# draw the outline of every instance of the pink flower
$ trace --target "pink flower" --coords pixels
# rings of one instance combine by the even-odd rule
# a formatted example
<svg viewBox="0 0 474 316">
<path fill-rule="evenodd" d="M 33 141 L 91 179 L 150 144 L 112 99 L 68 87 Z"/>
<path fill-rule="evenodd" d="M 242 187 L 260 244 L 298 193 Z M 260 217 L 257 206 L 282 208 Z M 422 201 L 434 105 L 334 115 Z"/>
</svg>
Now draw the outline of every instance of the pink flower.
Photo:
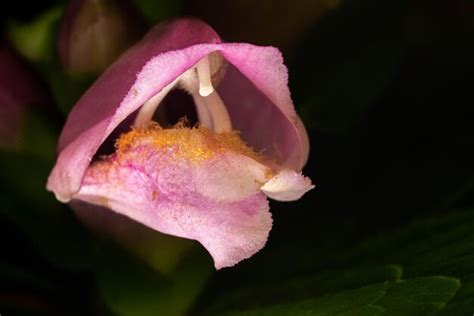
<svg viewBox="0 0 474 316">
<path fill-rule="evenodd" d="M 142 40 L 129 50 L 103 74 L 78 102 L 70 113 L 59 142 L 59 157 L 48 181 L 48 189 L 54 192 L 59 200 L 65 202 L 75 199 L 107 207 L 160 232 L 199 241 L 210 253 L 217 268 L 232 266 L 260 250 L 266 242 L 272 223 L 267 196 L 277 200 L 289 201 L 298 199 L 314 186 L 300 172 L 307 159 L 309 147 L 306 131 L 294 109 L 287 84 L 287 71 L 279 51 L 271 47 L 261 47 L 239 43 L 223 43 L 213 29 L 201 21 L 192 19 L 180 19 L 156 26 Z M 153 115 L 163 99 L 173 89 L 182 89 L 192 95 L 201 126 L 192 128 L 181 125 L 166 129 L 152 122 Z M 133 128 L 118 138 L 115 153 L 91 163 L 99 148 L 116 131 L 133 119 Z"/>
</svg>

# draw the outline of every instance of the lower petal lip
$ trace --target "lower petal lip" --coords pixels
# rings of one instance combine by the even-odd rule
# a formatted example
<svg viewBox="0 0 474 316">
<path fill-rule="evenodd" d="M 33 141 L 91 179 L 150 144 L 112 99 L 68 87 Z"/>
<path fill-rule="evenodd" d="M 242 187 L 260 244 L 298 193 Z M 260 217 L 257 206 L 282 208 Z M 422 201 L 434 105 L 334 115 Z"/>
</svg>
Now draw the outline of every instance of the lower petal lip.
<svg viewBox="0 0 474 316">
<path fill-rule="evenodd" d="M 151 141 L 144 131 L 139 138 L 132 139 L 132 145 L 128 140 L 118 152 L 101 161 L 94 164 L 89 168 L 80 190 L 75 199 L 107 207 L 163 233 L 196 240 L 203 244 L 214 258 L 216 268 L 231 266 L 257 252 L 265 245 L 272 223 L 268 203 L 264 195 L 259 192 L 260 182 L 266 181 L 267 167 L 248 157 L 233 151 L 219 152 L 193 160 L 192 148 L 179 148 L 159 138 L 158 146 Z M 189 141 L 195 141 L 194 133 L 204 133 L 197 129 L 180 128 L 175 130 L 159 130 L 158 133 L 177 133 L 176 141 L 181 142 L 184 134 L 189 135 Z M 214 142 L 203 139 L 203 144 L 213 144 Z"/>
</svg>

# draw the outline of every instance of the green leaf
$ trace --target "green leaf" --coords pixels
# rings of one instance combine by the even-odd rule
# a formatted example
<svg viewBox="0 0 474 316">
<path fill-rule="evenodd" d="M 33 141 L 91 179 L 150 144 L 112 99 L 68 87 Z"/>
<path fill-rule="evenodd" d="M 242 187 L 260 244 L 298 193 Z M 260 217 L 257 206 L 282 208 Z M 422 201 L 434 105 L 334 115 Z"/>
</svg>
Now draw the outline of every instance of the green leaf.
<svg viewBox="0 0 474 316">
<path fill-rule="evenodd" d="M 252 288 L 244 287 L 227 294 L 215 302 L 208 312 L 217 314 L 230 308 L 240 308 L 255 306 L 281 303 L 289 301 L 300 300 L 342 290 L 357 288 L 376 283 L 380 283 L 388 281 L 397 281 L 401 279 L 402 273 L 401 267 L 394 265 L 384 265 L 382 266 L 358 267 L 346 270 L 331 270 L 313 275 L 294 277 L 285 280 L 281 280 L 277 278 L 272 282 L 265 284 L 254 285 Z"/>
<path fill-rule="evenodd" d="M 35 62 L 47 60 L 51 60 L 55 53 L 55 38 L 56 26 L 62 14 L 62 8 L 58 7 L 53 7 L 42 14 L 33 21 L 26 23 L 11 21 L 8 28 L 9 37 L 18 51 L 26 58 L 31 61 Z"/>
<path fill-rule="evenodd" d="M 474 304 L 474 274 L 467 277 L 463 277 L 462 285 L 460 289 L 454 298 L 454 299 L 449 302 L 445 309 L 443 309 L 439 315 L 446 316 L 467 314 L 472 311 Z"/>
<path fill-rule="evenodd" d="M 458 279 L 439 276 L 429 277 L 411 279 L 392 284 L 388 287 L 384 296 L 372 304 L 379 307 L 384 311 L 380 315 L 394 315 L 407 316 L 412 315 L 416 316 L 427 315 L 435 315 L 439 310 L 443 309 L 450 300 L 456 293 L 460 287 L 460 283 Z"/>
<path fill-rule="evenodd" d="M 426 315 L 433 315 L 445 306 L 459 288 L 460 284 L 457 279 L 442 277 L 427 277 L 390 283 L 378 284 L 334 294 L 327 295 L 312 299 L 267 307 L 253 309 L 232 313 L 232 315 L 313 315 L 317 316 L 336 315 L 397 315 L 404 316 L 415 315 L 419 316 Z"/>
<path fill-rule="evenodd" d="M 42 77 L 47 83 L 54 99 L 59 109 L 66 116 L 76 102 L 84 92 L 93 82 L 97 76 L 87 75 L 68 76 L 63 70 L 60 64 L 56 49 L 56 37 L 57 27 L 63 11 L 63 7 L 52 7 L 33 21 L 25 23 L 10 21 L 8 31 L 9 36 L 15 47 L 26 59 L 33 63 Z"/>
<path fill-rule="evenodd" d="M 303 314 L 307 312 L 311 315 L 331 315 L 339 313 L 346 315 L 431 315 L 439 312 L 443 315 L 454 315 L 471 313 L 474 305 L 474 237 L 472 233 L 474 226 L 474 209 L 446 213 L 414 221 L 397 230 L 385 233 L 356 245 L 344 244 L 324 250 L 313 245 L 314 241 L 301 241 L 291 249 L 277 248 L 263 253 L 246 267 L 229 271 L 215 280 L 213 287 L 208 290 L 194 310 L 198 314 L 221 314 L 225 312 L 247 311 L 251 314 Z M 373 298 L 386 285 L 385 294 L 370 304 L 356 305 L 351 300 L 363 301 L 363 295 Z M 279 270 L 271 268 L 276 261 L 294 273 L 282 276 Z M 337 309 L 347 305 L 349 310 Z"/>
<path fill-rule="evenodd" d="M 231 313 L 231 315 L 315 315 L 321 316 L 334 315 L 340 315 L 350 311 L 354 312 L 354 315 L 360 315 L 361 309 L 366 312 L 371 311 L 365 315 L 378 315 L 379 309 L 372 304 L 384 296 L 388 287 L 388 284 L 378 284 L 344 292 L 333 295 L 322 296 L 320 298 L 267 307 L 258 308 L 251 310 Z"/>
</svg>

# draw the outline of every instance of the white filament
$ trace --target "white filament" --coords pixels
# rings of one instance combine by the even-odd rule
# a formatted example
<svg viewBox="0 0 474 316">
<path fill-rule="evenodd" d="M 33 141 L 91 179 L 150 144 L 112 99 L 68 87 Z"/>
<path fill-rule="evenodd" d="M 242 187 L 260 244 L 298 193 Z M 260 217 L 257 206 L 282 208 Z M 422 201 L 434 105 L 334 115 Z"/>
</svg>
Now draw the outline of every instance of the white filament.
<svg viewBox="0 0 474 316">
<path fill-rule="evenodd" d="M 229 115 L 225 106 L 217 91 L 215 91 L 206 97 L 202 97 L 198 96 L 202 100 L 209 112 L 212 118 L 214 131 L 218 132 L 229 131 L 232 129 L 231 121 Z"/>
<path fill-rule="evenodd" d="M 206 97 L 211 94 L 214 90 L 212 84 L 210 67 L 209 60 L 208 56 L 206 56 L 203 58 L 197 63 L 196 68 L 197 73 L 199 81 L 199 93 L 202 97 Z"/>
<path fill-rule="evenodd" d="M 213 121 L 210 113 L 203 99 L 204 98 L 197 94 L 193 94 L 193 98 L 196 108 L 196 110 L 199 122 L 201 125 L 206 127 L 210 129 L 213 129 Z"/>
<path fill-rule="evenodd" d="M 159 105 L 165 97 L 176 84 L 179 79 L 178 77 L 177 79 L 163 88 L 160 92 L 155 95 L 144 104 L 140 109 L 138 113 L 134 123 L 134 127 L 140 128 L 144 128 L 152 119 L 155 112 Z"/>
<path fill-rule="evenodd" d="M 191 68 L 165 87 L 158 93 L 148 100 L 141 108 L 138 113 L 134 123 L 134 127 L 143 128 L 151 121 L 156 110 L 165 97 L 173 88 L 177 86 L 182 88 L 189 92 L 192 96 L 195 104 L 198 117 L 200 124 L 217 132 L 230 131 L 232 128 L 231 121 L 225 105 L 223 101 L 213 87 L 211 77 L 211 71 L 208 56 L 204 56 L 195 66 L 198 82 L 192 80 L 192 75 L 193 68 Z M 199 92 L 196 91 L 199 84 Z"/>
</svg>

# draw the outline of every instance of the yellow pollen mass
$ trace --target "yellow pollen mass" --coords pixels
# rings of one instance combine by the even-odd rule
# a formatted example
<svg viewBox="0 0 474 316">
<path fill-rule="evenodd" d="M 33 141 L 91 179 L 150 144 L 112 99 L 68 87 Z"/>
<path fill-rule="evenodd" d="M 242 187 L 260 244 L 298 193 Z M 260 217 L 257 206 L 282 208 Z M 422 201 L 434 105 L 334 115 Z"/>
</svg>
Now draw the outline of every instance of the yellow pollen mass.
<svg viewBox="0 0 474 316">
<path fill-rule="evenodd" d="M 163 150 L 172 149 L 175 157 L 190 160 L 188 161 L 199 162 L 208 159 L 219 153 L 232 152 L 243 155 L 258 161 L 262 161 L 262 155 L 256 152 L 244 142 L 236 131 L 229 131 L 217 133 L 203 126 L 191 127 L 186 127 L 184 123 L 179 123 L 171 128 L 164 129 L 157 124 L 151 124 L 145 128 L 136 128 L 120 136 L 115 145 L 118 156 L 128 153 L 134 146 L 149 144 L 158 150 Z"/>
</svg>

